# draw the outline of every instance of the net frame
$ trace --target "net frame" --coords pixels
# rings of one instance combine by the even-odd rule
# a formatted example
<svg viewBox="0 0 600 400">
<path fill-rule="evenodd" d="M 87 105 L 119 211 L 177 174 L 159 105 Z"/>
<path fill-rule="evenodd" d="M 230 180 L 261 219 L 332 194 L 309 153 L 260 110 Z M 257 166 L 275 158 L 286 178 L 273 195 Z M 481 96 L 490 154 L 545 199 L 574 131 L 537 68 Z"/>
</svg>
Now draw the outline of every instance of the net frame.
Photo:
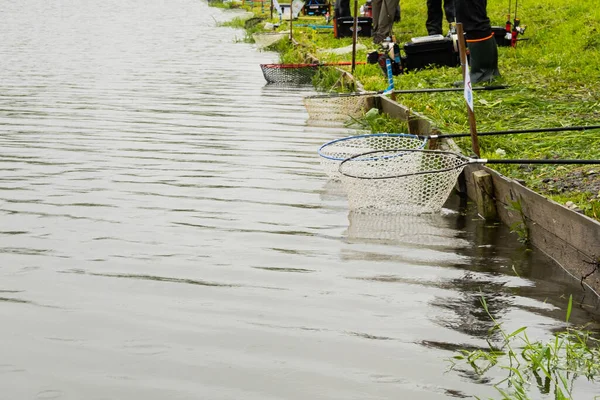
<svg viewBox="0 0 600 400">
<path fill-rule="evenodd" d="M 355 63 L 343 61 L 331 62 L 304 64 L 260 64 L 260 66 L 264 76 L 268 83 L 283 84 L 289 83 L 294 84 L 312 83 L 312 79 L 319 67 L 325 67 L 348 66 L 355 64 L 365 64 L 365 62 L 355 62 Z"/>
<path fill-rule="evenodd" d="M 318 64 L 260 64 L 265 80 L 270 84 L 310 84 L 319 66 Z"/>
<path fill-rule="evenodd" d="M 352 93 L 348 94 L 333 94 L 306 96 L 304 99 L 304 105 L 311 119 L 330 121 L 345 121 L 352 118 L 360 118 L 368 109 L 368 101 L 374 95 L 371 93 L 367 94 L 357 93 Z"/>
<path fill-rule="evenodd" d="M 318 150 L 321 165 L 324 171 L 331 180 L 342 180 L 339 171 L 341 162 L 351 157 L 375 151 L 388 151 L 401 152 L 405 149 L 413 149 L 424 148 L 428 141 L 416 135 L 400 133 L 377 133 L 375 134 L 363 134 L 335 139 L 322 145 Z M 358 162 L 366 162 L 371 161 L 369 157 L 362 157 Z"/>
<path fill-rule="evenodd" d="M 265 48 L 270 46 L 287 37 L 289 37 L 289 31 L 285 31 L 281 32 L 266 32 L 254 33 L 252 36 L 254 41 L 257 46 L 261 48 Z"/>
<path fill-rule="evenodd" d="M 460 174 L 466 165 L 484 160 L 471 159 L 449 151 L 414 149 L 397 149 L 393 150 L 377 150 L 356 155 L 348 158 L 341 162 L 339 168 L 340 177 L 348 198 L 350 211 L 370 213 L 387 213 L 418 214 L 439 212 L 448 198 Z"/>
</svg>

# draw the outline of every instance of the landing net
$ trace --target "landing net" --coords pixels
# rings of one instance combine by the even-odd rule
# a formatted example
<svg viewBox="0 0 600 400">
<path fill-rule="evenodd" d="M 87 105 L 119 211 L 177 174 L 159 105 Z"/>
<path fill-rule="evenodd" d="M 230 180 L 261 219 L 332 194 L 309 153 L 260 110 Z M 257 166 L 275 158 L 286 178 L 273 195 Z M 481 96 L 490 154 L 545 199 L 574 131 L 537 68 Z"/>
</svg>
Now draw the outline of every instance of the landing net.
<svg viewBox="0 0 600 400">
<path fill-rule="evenodd" d="M 427 141 L 414 135 L 404 134 L 399 134 L 379 133 L 346 137 L 338 139 L 325 143 L 319 148 L 318 153 L 320 156 L 321 166 L 329 178 L 335 180 L 340 180 L 340 175 L 339 170 L 341 162 L 351 157 L 359 155 L 366 152 L 391 150 L 402 153 L 402 149 L 418 149 L 422 148 L 426 145 Z M 373 160 L 371 157 L 360 157 L 352 161 L 357 170 L 359 164 L 364 164 L 366 169 Z"/>
<path fill-rule="evenodd" d="M 369 213 L 385 213 L 418 214 L 439 212 L 450 194 L 460 174 L 467 163 L 463 157 L 450 152 L 427 150 L 396 149 L 390 150 L 368 152 L 351 157 L 341 162 L 339 168 L 341 180 L 348 197 L 350 211 Z"/>
<path fill-rule="evenodd" d="M 360 118 L 368 109 L 368 103 L 370 96 L 359 94 L 335 94 L 331 95 L 324 95 L 308 96 L 304 98 L 304 104 L 311 119 L 334 121 L 345 121 L 352 118 Z"/>
<path fill-rule="evenodd" d="M 255 42 L 258 47 L 263 48 L 270 46 L 282 39 L 289 36 L 289 31 L 284 32 L 276 32 L 256 33 L 252 35 Z"/>
<path fill-rule="evenodd" d="M 275 84 L 308 84 L 312 83 L 312 77 L 317 73 L 318 64 L 260 64 L 265 79 L 268 83 Z"/>
</svg>

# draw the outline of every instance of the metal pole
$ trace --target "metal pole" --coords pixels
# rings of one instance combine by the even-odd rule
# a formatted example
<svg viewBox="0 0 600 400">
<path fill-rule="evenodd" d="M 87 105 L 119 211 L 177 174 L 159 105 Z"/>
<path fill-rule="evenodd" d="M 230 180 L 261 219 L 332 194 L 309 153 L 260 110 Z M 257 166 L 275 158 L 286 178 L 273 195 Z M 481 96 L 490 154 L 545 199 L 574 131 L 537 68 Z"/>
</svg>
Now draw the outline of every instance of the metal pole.
<svg viewBox="0 0 600 400">
<path fill-rule="evenodd" d="M 479 146 L 477 133 L 475 116 L 473 111 L 467 104 L 467 109 L 469 122 L 472 145 L 472 149 L 474 153 L 477 157 L 480 157 L 480 150 Z M 463 82 L 465 82 L 466 67 L 467 63 L 465 43 L 464 34 L 462 23 L 456 23 L 458 39 L 460 57 L 462 70 L 463 74 Z"/>
<path fill-rule="evenodd" d="M 355 63 L 356 57 L 356 47 L 358 31 L 358 0 L 354 0 L 354 11 L 353 32 L 352 54 L 352 61 L 351 72 L 354 73 L 355 69 L 356 61 Z"/>
<path fill-rule="evenodd" d="M 290 0 L 290 5 L 289 9 L 290 13 L 290 20 L 289 18 L 290 26 L 290 41 L 293 41 L 293 29 L 292 4 L 292 0 Z"/>
</svg>

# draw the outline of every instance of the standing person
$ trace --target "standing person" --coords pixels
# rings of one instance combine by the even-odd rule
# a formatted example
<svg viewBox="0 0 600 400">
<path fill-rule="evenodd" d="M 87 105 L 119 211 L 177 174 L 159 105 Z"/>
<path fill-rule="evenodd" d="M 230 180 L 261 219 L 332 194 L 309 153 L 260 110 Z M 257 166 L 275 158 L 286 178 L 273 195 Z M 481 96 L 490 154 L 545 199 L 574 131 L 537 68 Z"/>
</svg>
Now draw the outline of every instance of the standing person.
<svg viewBox="0 0 600 400">
<path fill-rule="evenodd" d="M 378 44 L 382 43 L 386 38 L 392 36 L 392 29 L 395 18 L 399 18 L 399 9 L 400 7 L 399 0 L 372 0 L 372 11 L 373 25 L 372 29 L 373 43 Z"/>
<path fill-rule="evenodd" d="M 498 68 L 498 53 L 496 41 L 493 34 L 490 21 L 487 15 L 487 0 L 455 0 L 456 8 L 456 16 L 457 22 L 462 23 L 470 55 L 470 78 L 472 83 L 477 83 L 491 80 L 500 75 Z"/>
<path fill-rule="evenodd" d="M 351 16 L 350 7 L 350 0 L 336 0 L 334 6 L 334 18 L 344 17 L 348 17 Z"/>
<path fill-rule="evenodd" d="M 427 0 L 427 14 L 426 27 L 429 35 L 433 35 L 442 34 L 442 25 L 444 13 L 445 13 L 446 21 L 450 24 L 454 22 L 455 18 L 455 7 L 454 0 Z M 442 9 L 442 2 L 443 4 L 443 12 Z"/>
</svg>

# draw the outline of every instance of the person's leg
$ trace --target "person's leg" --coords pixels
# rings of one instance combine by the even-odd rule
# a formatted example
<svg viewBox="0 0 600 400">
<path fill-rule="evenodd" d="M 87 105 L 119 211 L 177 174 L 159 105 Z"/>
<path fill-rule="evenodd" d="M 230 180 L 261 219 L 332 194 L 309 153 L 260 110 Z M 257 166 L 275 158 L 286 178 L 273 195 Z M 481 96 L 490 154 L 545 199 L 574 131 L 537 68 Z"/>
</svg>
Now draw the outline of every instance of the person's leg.
<svg viewBox="0 0 600 400">
<path fill-rule="evenodd" d="M 455 0 L 457 22 L 463 23 L 463 30 L 465 31 L 467 39 L 478 39 L 486 37 L 492 33 L 491 24 L 486 12 L 487 0 Z"/>
<path fill-rule="evenodd" d="M 398 5 L 396 9 L 396 11 L 394 15 L 394 22 L 400 22 L 401 20 L 401 14 L 400 1 L 398 0 Z"/>
<path fill-rule="evenodd" d="M 455 21 L 455 1 L 453 0 L 444 0 L 444 6 L 443 4 L 445 16 L 448 23 L 451 23 Z"/>
<path fill-rule="evenodd" d="M 495 77 L 500 75 L 498 68 L 498 58 L 497 45 L 491 29 L 491 24 L 486 12 L 487 0 L 455 0 L 456 4 L 457 22 L 462 23 L 465 33 L 470 54 L 470 77 L 473 84 L 486 81 L 490 81 Z"/>
<path fill-rule="evenodd" d="M 383 0 L 372 0 L 372 30 L 373 42 L 377 44 L 381 42 L 384 39 L 378 39 L 377 32 L 379 28 L 379 16 L 380 16 L 383 3 Z"/>
<path fill-rule="evenodd" d="M 376 43 L 381 43 L 386 37 L 391 36 L 394 21 L 394 17 L 398 6 L 398 0 L 384 0 L 382 5 L 378 17 L 377 29 L 375 32 L 373 41 Z"/>
<path fill-rule="evenodd" d="M 351 16 L 350 7 L 350 0 L 337 0 L 335 1 L 334 10 L 334 14 L 335 18 Z"/>
<path fill-rule="evenodd" d="M 475 40 L 468 40 L 467 44 L 470 54 L 470 78 L 472 83 L 487 82 L 491 81 L 500 74 L 498 67 L 498 53 L 496 41 L 492 33 L 489 37 Z"/>
<path fill-rule="evenodd" d="M 443 18 L 442 5 L 442 0 L 427 0 L 427 14 L 426 27 L 429 35 L 442 34 L 442 22 Z"/>
</svg>

